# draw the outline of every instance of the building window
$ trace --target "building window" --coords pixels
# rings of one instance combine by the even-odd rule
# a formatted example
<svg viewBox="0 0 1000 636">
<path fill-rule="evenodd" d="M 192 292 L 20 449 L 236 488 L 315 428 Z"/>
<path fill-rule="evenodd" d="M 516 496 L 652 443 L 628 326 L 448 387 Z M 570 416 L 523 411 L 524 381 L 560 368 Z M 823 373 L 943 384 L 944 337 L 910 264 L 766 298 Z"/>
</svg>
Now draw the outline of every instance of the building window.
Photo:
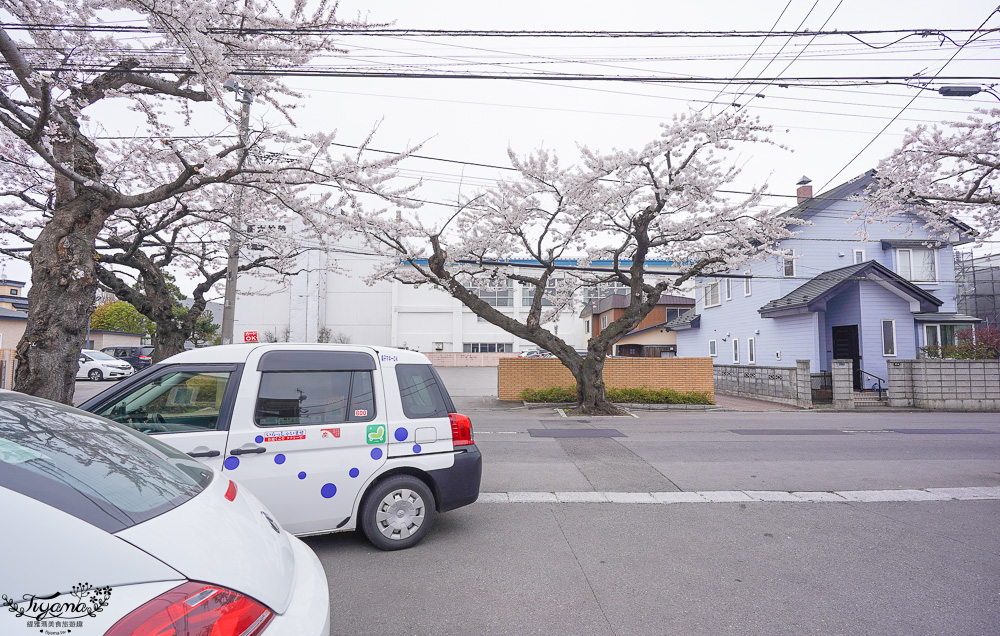
<svg viewBox="0 0 1000 636">
<path fill-rule="evenodd" d="M 732 300 L 732 278 L 725 278 L 725 297 L 728 302 Z"/>
<path fill-rule="evenodd" d="M 747 360 L 748 364 L 755 364 L 755 338 L 748 338 L 748 355 Z"/>
<path fill-rule="evenodd" d="M 883 357 L 896 357 L 896 337 L 894 320 L 882 320 Z"/>
<path fill-rule="evenodd" d="M 9 291 L 11 296 L 16 296 L 19 294 L 19 290 L 17 289 L 11 288 Z"/>
<path fill-rule="evenodd" d="M 585 333 L 591 333 L 591 322 L 588 318 L 588 320 L 585 320 Z"/>
<path fill-rule="evenodd" d="M 738 339 L 733 338 L 733 364 L 739 364 L 740 360 Z"/>
<path fill-rule="evenodd" d="M 508 352 L 513 352 L 513 347 L 512 343 L 463 343 L 463 352 L 467 353 Z"/>
<path fill-rule="evenodd" d="M 717 349 L 717 342 L 714 338 L 709 341 L 709 355 L 712 357 L 717 357 L 718 354 Z"/>
<path fill-rule="evenodd" d="M 610 283 L 603 283 L 593 287 L 584 288 L 583 292 L 584 300 L 600 299 L 605 297 L 610 294 L 616 294 L 627 295 L 631 289 L 619 282 L 612 282 Z"/>
<path fill-rule="evenodd" d="M 785 251 L 785 256 L 783 259 L 783 271 L 784 277 L 795 277 L 795 264 L 794 255 L 795 257 L 794 249 L 789 249 Z"/>
<path fill-rule="evenodd" d="M 513 296 L 510 281 L 505 281 L 503 285 L 490 283 L 486 281 L 474 281 L 470 286 L 470 290 L 480 298 L 491 306 L 496 307 L 513 307 Z"/>
<path fill-rule="evenodd" d="M 866 261 L 866 254 L 864 249 L 854 249 L 853 252 L 853 260 L 854 264 L 858 264 L 862 263 Z"/>
<path fill-rule="evenodd" d="M 601 316 L 601 329 L 606 329 L 608 324 L 608 317 L 606 314 Z"/>
<path fill-rule="evenodd" d="M 956 334 L 960 331 L 966 329 L 971 329 L 973 325 L 967 324 L 925 324 L 925 345 L 929 347 L 952 346 L 957 344 Z"/>
<path fill-rule="evenodd" d="M 678 318 L 682 314 L 684 310 L 675 308 L 665 308 L 665 322 L 669 322 Z"/>
<path fill-rule="evenodd" d="M 916 282 L 937 282 L 936 267 L 936 251 L 928 249 L 907 248 L 907 249 L 896 249 L 897 261 L 897 273 L 905 279 Z"/>
<path fill-rule="evenodd" d="M 744 278 L 744 297 L 751 296 L 752 291 L 751 284 L 751 272 L 748 270 L 746 273 L 747 278 Z"/>
<path fill-rule="evenodd" d="M 533 301 L 537 289 L 534 285 L 522 284 L 522 306 L 530 307 Z M 547 282 L 545 290 L 542 300 L 542 306 L 551 306 L 553 302 L 548 298 L 555 294 L 556 284 L 556 279 L 550 278 Z"/>
<path fill-rule="evenodd" d="M 720 297 L 719 282 L 715 281 L 706 285 L 704 289 L 704 306 L 705 308 L 717 306 L 721 304 Z"/>
</svg>

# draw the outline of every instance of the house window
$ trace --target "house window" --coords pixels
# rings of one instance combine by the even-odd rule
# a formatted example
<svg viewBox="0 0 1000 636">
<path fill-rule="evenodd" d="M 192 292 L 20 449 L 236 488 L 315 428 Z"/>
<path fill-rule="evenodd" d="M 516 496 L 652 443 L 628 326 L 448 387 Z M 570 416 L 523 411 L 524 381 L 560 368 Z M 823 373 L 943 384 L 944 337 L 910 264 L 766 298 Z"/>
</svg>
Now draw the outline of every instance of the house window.
<svg viewBox="0 0 1000 636">
<path fill-rule="evenodd" d="M 9 290 L 11 296 L 17 296 L 20 290 L 12 288 Z"/>
<path fill-rule="evenodd" d="M 718 354 L 717 349 L 717 342 L 714 338 L 708 341 L 709 347 L 709 355 L 712 357 L 717 357 Z"/>
<path fill-rule="evenodd" d="M 858 264 L 862 263 L 866 261 L 866 254 L 864 249 L 854 249 L 853 252 L 853 260 L 854 264 Z"/>
<path fill-rule="evenodd" d="M 704 289 L 704 308 L 713 307 L 721 304 L 720 297 L 719 282 L 715 281 L 706 285 Z"/>
<path fill-rule="evenodd" d="M 965 324 L 925 324 L 925 343 L 927 347 L 953 346 L 957 344 L 956 334 L 965 329 L 970 329 L 973 325 Z"/>
<path fill-rule="evenodd" d="M 752 291 L 751 286 L 751 272 L 748 270 L 746 273 L 746 277 L 743 284 L 744 288 L 744 297 L 751 296 Z"/>
<path fill-rule="evenodd" d="M 883 357 L 896 357 L 896 337 L 894 320 L 882 320 Z"/>
<path fill-rule="evenodd" d="M 494 284 L 487 281 L 474 281 L 470 286 L 470 290 L 480 298 L 491 306 L 496 307 L 513 307 L 513 296 L 510 281 L 505 281 L 504 284 Z"/>
<path fill-rule="evenodd" d="M 678 318 L 682 312 L 682 310 L 674 308 L 665 308 L 665 322 L 669 322 Z"/>
<path fill-rule="evenodd" d="M 907 248 L 907 249 L 896 249 L 897 261 L 897 273 L 905 279 L 916 282 L 937 282 L 936 265 L 936 251 L 928 249 Z"/>
<path fill-rule="evenodd" d="M 728 302 L 732 300 L 732 278 L 725 278 L 725 297 Z"/>
<path fill-rule="evenodd" d="M 603 329 L 607 328 L 608 322 L 608 317 L 606 314 L 601 316 L 601 328 Z"/>
<path fill-rule="evenodd" d="M 591 322 L 588 318 L 588 320 L 585 320 L 585 333 L 591 333 Z"/>
<path fill-rule="evenodd" d="M 784 277 L 795 277 L 795 270 L 794 249 L 789 249 L 785 251 L 785 256 L 783 259 L 783 271 Z"/>
<path fill-rule="evenodd" d="M 738 339 L 733 338 L 733 364 L 740 364 L 739 348 Z"/>
<path fill-rule="evenodd" d="M 747 360 L 748 364 L 755 364 L 755 338 L 748 338 L 748 355 Z"/>
<path fill-rule="evenodd" d="M 513 352 L 513 347 L 512 343 L 463 343 L 463 352 L 470 353 L 503 352 Z"/>
</svg>

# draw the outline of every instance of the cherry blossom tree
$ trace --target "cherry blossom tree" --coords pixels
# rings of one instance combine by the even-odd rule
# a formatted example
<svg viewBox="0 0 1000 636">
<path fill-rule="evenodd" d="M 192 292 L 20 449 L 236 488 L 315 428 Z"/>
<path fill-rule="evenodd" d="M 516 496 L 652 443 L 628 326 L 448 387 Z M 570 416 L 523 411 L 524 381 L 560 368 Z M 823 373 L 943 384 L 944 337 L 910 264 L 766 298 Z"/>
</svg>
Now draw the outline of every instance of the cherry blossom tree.
<svg viewBox="0 0 1000 636">
<path fill-rule="evenodd" d="M 388 257 L 372 279 L 392 279 L 412 284 L 430 283 L 454 296 L 486 321 L 552 352 L 574 374 L 579 411 L 590 414 L 615 414 L 618 409 L 606 401 L 602 372 L 608 349 L 638 325 L 665 292 L 678 290 L 695 277 L 735 268 L 756 254 L 775 250 L 775 243 L 789 234 L 776 209 L 764 209 L 759 205 L 763 187 L 738 198 L 719 192 L 738 178 L 740 172 L 726 157 L 743 144 L 770 143 L 765 136 L 769 129 L 747 115 L 728 113 L 713 117 L 687 113 L 662 126 L 661 135 L 640 149 L 600 152 L 582 147 L 578 164 L 563 168 L 554 154 L 541 149 L 522 157 L 508 152 L 517 176 L 467 200 L 447 218 L 432 223 L 422 211 L 360 211 L 352 219 L 370 246 Z M 623 314 L 587 342 L 587 356 L 580 356 L 571 345 L 545 326 L 561 309 L 579 302 L 581 288 L 615 281 L 627 287 L 629 303 Z M 504 288 L 512 280 L 535 290 L 525 320 L 517 321 L 479 296 L 486 290 Z M 674 276 L 655 277 L 646 270 L 650 258 L 673 261 Z M 598 272 L 590 265 L 597 260 L 610 260 L 613 265 Z M 514 266 L 508 259 L 530 259 L 535 267 Z M 577 267 L 561 268 L 558 260 L 575 259 Z"/>
<path fill-rule="evenodd" d="M 944 127 L 921 125 L 907 132 L 900 147 L 878 164 L 875 178 L 862 199 L 865 203 L 858 216 L 884 221 L 905 209 L 914 212 L 928 227 L 944 236 L 955 229 L 946 219 L 953 217 L 975 226 L 984 238 L 1000 229 L 1000 108 L 978 110 L 964 121 L 953 122 Z"/>
<path fill-rule="evenodd" d="M 98 283 L 94 244 L 102 234 L 122 240 L 120 217 L 158 223 L 156 210 L 220 210 L 216 203 L 237 189 L 266 194 L 266 207 L 255 212 L 273 218 L 294 213 L 306 229 L 323 236 L 329 205 L 358 205 L 358 192 L 393 197 L 388 181 L 398 156 L 369 162 L 357 155 L 342 158 L 332 153 L 333 134 L 318 133 L 295 139 L 283 128 L 257 124 L 248 134 L 240 134 L 240 108 L 225 96 L 224 83 L 237 78 L 268 111 L 291 125 L 299 96 L 284 83 L 279 73 L 261 73 L 260 59 L 271 69 L 305 64 L 318 55 L 337 53 L 327 32 L 333 27 L 365 25 L 336 18 L 336 4 L 298 2 L 285 4 L 256 0 L 168 0 L 152 3 L 136 0 L 0 0 L 0 9 L 9 17 L 0 29 L 0 53 L 5 61 L 0 73 L 0 157 L 5 179 L 0 188 L 0 225 L 9 256 L 17 242 L 29 243 L 32 278 L 27 329 L 17 348 L 15 389 L 66 403 L 71 399 L 77 358 Z M 232 207 L 208 220 L 217 226 L 235 223 Z M 140 25 L 141 34 L 121 33 L 120 24 Z M 330 188 L 324 196 L 314 197 L 318 186 Z"/>
</svg>

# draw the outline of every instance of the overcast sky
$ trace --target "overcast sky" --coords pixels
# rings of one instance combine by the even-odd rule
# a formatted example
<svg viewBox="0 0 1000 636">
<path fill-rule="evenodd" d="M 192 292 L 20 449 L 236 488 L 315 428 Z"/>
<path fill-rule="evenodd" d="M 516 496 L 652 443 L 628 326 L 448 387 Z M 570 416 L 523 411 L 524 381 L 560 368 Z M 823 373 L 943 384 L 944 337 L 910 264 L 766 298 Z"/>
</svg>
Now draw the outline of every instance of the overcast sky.
<svg viewBox="0 0 1000 636">
<path fill-rule="evenodd" d="M 446 205 L 505 174 L 499 169 L 469 165 L 506 166 L 508 146 L 521 154 L 541 146 L 558 151 L 562 164 L 574 163 L 577 144 L 603 149 L 639 147 L 658 134 L 658 123 L 690 109 L 717 112 L 736 104 L 774 127 L 773 139 L 788 150 L 763 147 L 745 150 L 739 157 L 744 188 L 767 181 L 772 193 L 791 195 L 800 176 L 810 176 L 817 193 L 863 173 L 900 143 L 904 129 L 922 123 L 964 119 L 976 107 L 997 107 L 998 99 L 985 93 L 969 98 L 947 97 L 903 85 L 806 87 L 793 80 L 758 85 L 489 79 L 290 78 L 289 83 L 306 95 L 300 114 L 300 129 L 337 129 L 339 142 L 357 145 L 376 123 L 380 126 L 373 147 L 397 151 L 416 143 L 425 143 L 419 154 L 437 159 L 409 159 L 403 166 L 403 178 L 424 180 L 417 198 Z M 336 69 L 521 75 L 531 73 L 713 78 L 907 76 L 998 76 L 998 33 L 960 48 L 937 37 L 911 37 L 886 47 L 904 34 L 860 36 L 868 45 L 846 37 L 698 38 L 531 38 L 348 36 L 339 40 L 349 53 L 316 62 Z M 375 2 L 341 1 L 342 18 L 362 11 L 370 22 L 394 22 L 393 28 L 446 29 L 677 31 L 775 31 L 883 29 L 967 29 L 1000 27 L 996 0 L 917 1 L 909 0 L 759 0 L 752 2 L 548 2 L 513 0 L 500 3 L 382 0 Z M 255 126 L 280 124 L 263 103 L 255 103 L 251 116 Z M 6 277 L 27 279 L 24 265 L 7 263 Z M 768 203 L 779 204 L 788 199 L 771 198 Z"/>
</svg>

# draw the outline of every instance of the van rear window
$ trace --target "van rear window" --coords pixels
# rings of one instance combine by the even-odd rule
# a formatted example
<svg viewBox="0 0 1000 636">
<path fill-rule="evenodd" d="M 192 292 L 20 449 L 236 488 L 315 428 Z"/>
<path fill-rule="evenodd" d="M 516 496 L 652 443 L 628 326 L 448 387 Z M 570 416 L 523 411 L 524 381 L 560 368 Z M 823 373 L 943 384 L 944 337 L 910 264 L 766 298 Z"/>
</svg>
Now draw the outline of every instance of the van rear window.
<svg viewBox="0 0 1000 636">
<path fill-rule="evenodd" d="M 445 389 L 432 365 L 406 364 L 397 364 L 395 367 L 403 411 L 406 418 L 415 419 L 437 417 L 447 417 L 453 407 Z"/>
</svg>

